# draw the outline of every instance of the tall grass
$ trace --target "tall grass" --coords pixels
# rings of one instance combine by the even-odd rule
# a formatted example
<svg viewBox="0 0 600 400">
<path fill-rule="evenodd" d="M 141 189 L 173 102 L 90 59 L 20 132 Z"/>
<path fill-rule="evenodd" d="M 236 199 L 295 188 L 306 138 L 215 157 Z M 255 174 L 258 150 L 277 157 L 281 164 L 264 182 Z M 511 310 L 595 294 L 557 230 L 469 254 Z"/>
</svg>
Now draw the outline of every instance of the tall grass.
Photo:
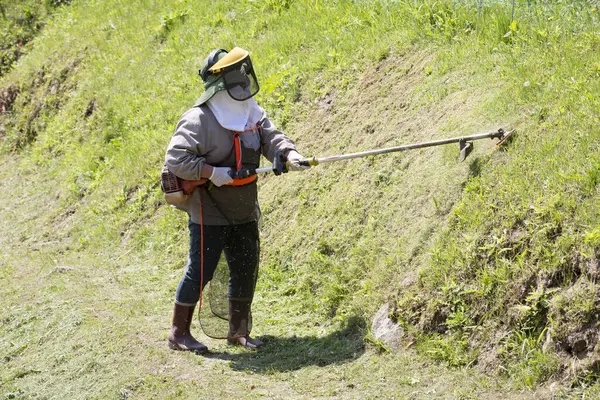
<svg viewBox="0 0 600 400">
<path fill-rule="evenodd" d="M 434 315 L 443 315 L 433 327 L 462 338 L 466 335 L 472 339 L 468 351 L 486 348 L 492 339 L 494 350 L 501 352 L 500 363 L 513 376 L 518 376 L 541 362 L 536 357 L 523 359 L 514 341 L 525 343 L 547 360 L 541 363 L 550 369 L 527 374 L 525 384 L 531 386 L 559 371 L 559 363 L 547 361 L 555 349 L 581 357 L 581 351 L 573 347 L 574 338 L 586 331 L 594 337 L 592 326 L 598 315 L 594 273 L 599 248 L 587 239 L 600 223 L 597 207 L 599 190 L 595 176 L 600 162 L 597 149 L 600 132 L 597 127 L 600 105 L 596 94 L 599 89 L 596 51 L 600 42 L 594 31 L 598 21 L 597 7 L 591 2 L 539 2 L 518 10 L 514 21 L 504 35 L 495 35 L 496 44 L 485 46 L 453 46 L 439 62 L 443 73 L 453 70 L 457 59 L 485 59 L 504 81 L 496 100 L 486 105 L 484 112 L 497 113 L 515 121 L 521 120 L 519 136 L 508 151 L 511 162 L 503 166 L 490 162 L 485 169 L 490 171 L 467 184 L 461 203 L 453 210 L 449 228 L 432 249 L 432 262 L 420 275 L 418 286 L 399 303 L 399 315 L 407 321 L 426 321 Z M 588 357 L 597 352 L 593 339 L 587 339 L 584 352 Z M 537 340 L 543 332 L 547 345 L 542 351 L 543 341 Z M 423 312 L 414 315 L 414 306 L 422 308 Z M 503 336 L 494 338 L 493 331 L 504 332 Z M 435 306 L 425 309 L 432 299 L 436 299 Z M 582 317 L 557 317 L 574 313 Z M 458 312 L 465 315 L 456 324 Z M 449 352 L 447 356 L 453 361 L 457 356 Z M 482 346 L 481 335 L 489 337 Z M 488 37 L 484 43 L 490 43 L 494 37 Z M 583 374 L 591 371 L 584 365 Z M 511 364 L 518 359 L 520 367 Z M 483 331 L 472 327 L 485 327 Z"/>
</svg>

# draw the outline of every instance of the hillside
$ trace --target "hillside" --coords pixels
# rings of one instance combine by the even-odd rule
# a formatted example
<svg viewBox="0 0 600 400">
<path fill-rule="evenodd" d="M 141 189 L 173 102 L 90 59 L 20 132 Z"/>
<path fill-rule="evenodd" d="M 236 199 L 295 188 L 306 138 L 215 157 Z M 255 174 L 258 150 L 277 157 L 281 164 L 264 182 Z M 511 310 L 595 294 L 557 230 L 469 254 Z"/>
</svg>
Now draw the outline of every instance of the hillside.
<svg viewBox="0 0 600 400">
<path fill-rule="evenodd" d="M 599 14 L 597 2 L 516 2 L 515 9 L 500 2 L 457 2 L 250 1 L 176 2 L 94 0 L 44 3 L 38 34 L 0 82 L 0 229 L 1 354 L 0 391 L 8 398 L 471 398 L 592 398 L 599 395 L 598 346 L 600 301 L 596 280 L 600 266 L 600 113 Z M 165 343 L 175 289 L 186 263 L 188 240 L 185 215 L 165 205 L 158 183 L 164 152 L 178 118 L 202 92 L 197 70 L 203 58 L 214 48 L 249 48 L 262 88 L 256 99 L 305 155 L 325 156 L 516 127 L 517 137 L 499 150 L 492 141 L 476 141 L 474 153 L 462 164 L 455 145 L 321 165 L 305 172 L 261 177 L 259 195 L 263 212 L 261 269 L 255 309 L 255 333 L 266 341 L 264 350 L 252 354 L 203 337 L 196 322 L 193 331 L 213 350 L 208 358 L 171 352 Z M 371 319 L 383 303 L 391 305 L 391 317 L 402 326 L 401 348 L 391 349 L 370 334 Z"/>
</svg>

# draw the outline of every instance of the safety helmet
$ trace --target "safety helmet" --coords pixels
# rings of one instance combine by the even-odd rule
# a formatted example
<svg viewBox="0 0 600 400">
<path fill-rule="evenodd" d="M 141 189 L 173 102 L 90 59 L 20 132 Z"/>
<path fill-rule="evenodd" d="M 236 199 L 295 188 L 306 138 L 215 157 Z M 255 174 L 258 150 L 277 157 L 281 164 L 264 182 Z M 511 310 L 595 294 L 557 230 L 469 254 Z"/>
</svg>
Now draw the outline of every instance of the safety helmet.
<svg viewBox="0 0 600 400">
<path fill-rule="evenodd" d="M 195 105 L 201 105 L 210 99 L 218 92 L 222 90 L 226 90 L 231 98 L 238 101 L 244 101 L 254 96 L 259 90 L 259 86 L 250 57 L 249 52 L 236 46 L 229 52 L 223 49 L 215 49 L 205 60 L 199 73 L 204 83 L 205 91 Z"/>
</svg>

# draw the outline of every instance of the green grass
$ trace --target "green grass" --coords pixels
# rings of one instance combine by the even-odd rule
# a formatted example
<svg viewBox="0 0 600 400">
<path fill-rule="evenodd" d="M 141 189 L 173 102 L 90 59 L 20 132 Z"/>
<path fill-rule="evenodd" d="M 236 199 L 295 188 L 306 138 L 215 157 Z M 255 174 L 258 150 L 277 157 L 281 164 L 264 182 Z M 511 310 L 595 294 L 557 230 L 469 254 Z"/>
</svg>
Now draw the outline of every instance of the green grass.
<svg viewBox="0 0 600 400">
<path fill-rule="evenodd" d="M 12 68 L 14 63 L 21 57 L 29 52 L 30 47 L 29 43 L 36 35 L 44 25 L 47 18 L 61 6 L 70 3 L 70 0 L 25 0 L 16 2 L 8 0 L 2 0 L 0 3 L 0 28 L 3 34 L 0 40 L 0 77 L 7 74 Z"/>
<path fill-rule="evenodd" d="M 595 94 L 598 90 L 598 73 L 594 53 L 600 43 L 597 37 L 588 30 L 597 20 L 597 10 L 573 4 L 561 9 L 564 15 L 544 14 L 544 21 L 520 21 L 504 53 L 497 48 L 454 47 L 441 62 L 443 73 L 455 68 L 455 60 L 472 58 L 486 51 L 487 59 L 496 60 L 495 69 L 505 82 L 496 99 L 485 106 L 487 112 L 523 117 L 519 135 L 507 151 L 511 163 L 499 164 L 489 160 L 483 168 L 490 171 L 470 181 L 460 204 L 453 210 L 448 229 L 432 248 L 432 263 L 421 272 L 415 293 L 422 299 L 436 298 L 439 309 L 446 317 L 437 321 L 436 328 L 468 333 L 471 325 L 486 326 L 490 330 L 512 330 L 507 342 L 497 345 L 520 363 L 516 367 L 511 360 L 507 365 L 510 375 L 517 376 L 537 363 L 553 367 L 526 380 L 526 385 L 531 386 L 559 370 L 557 362 L 539 362 L 535 357 L 528 361 L 510 343 L 511 339 L 529 335 L 536 337 L 547 329 L 557 349 L 573 352 L 566 337 L 581 330 L 594 332 L 593 324 L 598 320 L 598 304 L 595 299 L 594 266 L 597 261 L 598 248 L 592 238 L 599 222 L 597 169 L 600 164 L 597 148 L 599 133 L 597 126 L 599 104 Z M 467 327 L 451 323 L 456 303 L 466 314 Z M 406 294 L 399 307 L 400 315 L 404 304 L 410 304 L 412 294 Z M 587 343 L 589 356 L 597 352 L 593 340 Z M 544 357 L 553 357 L 541 353 L 542 344 L 538 340 L 534 350 Z M 521 315 L 514 315 L 515 309 L 522 309 Z"/>
<path fill-rule="evenodd" d="M 568 370 L 581 336 L 593 339 L 599 310 L 596 282 L 599 245 L 598 185 L 600 181 L 599 122 L 598 6 L 592 2 L 518 2 L 512 22 L 510 6 L 486 1 L 479 15 L 476 2 L 303 1 L 171 2 L 133 0 L 126 2 L 80 1 L 58 8 L 0 87 L 17 94 L 0 121 L 2 216 L 0 293 L 3 299 L 0 351 L 4 356 L 0 391 L 10 397 L 177 398 L 194 396 L 201 388 L 217 397 L 272 398 L 356 397 L 443 398 L 536 398 L 547 396 L 544 384 L 560 378 L 574 383 L 561 392 L 565 397 L 597 393 L 596 349 L 589 348 L 584 360 Z M 465 163 L 456 162 L 458 150 L 452 146 L 319 166 L 308 172 L 261 178 L 260 196 L 263 212 L 261 276 L 256 304 L 256 332 L 267 339 L 266 351 L 255 354 L 228 350 L 219 342 L 209 342 L 219 356 L 207 359 L 171 352 L 164 345 L 174 291 L 187 256 L 186 216 L 164 205 L 158 182 L 164 151 L 178 117 L 202 93 L 197 68 L 212 48 L 237 46 L 250 49 L 262 88 L 257 99 L 306 155 L 329 155 L 492 130 L 504 124 L 518 127 L 518 136 L 500 152 L 483 140 Z M 380 344 L 369 339 L 370 318 L 384 301 L 391 301 L 418 353 L 380 353 Z M 484 377 L 473 370 L 493 353 L 498 376 Z"/>
</svg>

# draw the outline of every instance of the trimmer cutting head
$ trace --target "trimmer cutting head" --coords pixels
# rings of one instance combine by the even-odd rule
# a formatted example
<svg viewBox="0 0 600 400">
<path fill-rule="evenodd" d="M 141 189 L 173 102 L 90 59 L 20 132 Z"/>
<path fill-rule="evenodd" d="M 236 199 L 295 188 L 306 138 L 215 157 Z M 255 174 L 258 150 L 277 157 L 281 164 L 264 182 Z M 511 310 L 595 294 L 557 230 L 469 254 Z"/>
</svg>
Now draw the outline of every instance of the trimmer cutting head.
<svg viewBox="0 0 600 400">
<path fill-rule="evenodd" d="M 486 136 L 492 139 L 498 139 L 497 148 L 510 141 L 516 131 L 517 130 L 513 129 L 508 132 L 505 131 L 504 128 L 499 128 L 496 132 L 492 132 Z M 459 159 L 461 162 L 465 160 L 473 150 L 473 143 L 472 138 L 458 138 L 460 154 Z"/>
<path fill-rule="evenodd" d="M 512 131 L 506 132 L 502 129 L 498 129 L 501 134 L 502 135 L 498 137 L 499 141 L 496 145 L 498 148 L 511 141 L 514 136 L 516 132 L 516 128 L 511 130 Z"/>
</svg>

